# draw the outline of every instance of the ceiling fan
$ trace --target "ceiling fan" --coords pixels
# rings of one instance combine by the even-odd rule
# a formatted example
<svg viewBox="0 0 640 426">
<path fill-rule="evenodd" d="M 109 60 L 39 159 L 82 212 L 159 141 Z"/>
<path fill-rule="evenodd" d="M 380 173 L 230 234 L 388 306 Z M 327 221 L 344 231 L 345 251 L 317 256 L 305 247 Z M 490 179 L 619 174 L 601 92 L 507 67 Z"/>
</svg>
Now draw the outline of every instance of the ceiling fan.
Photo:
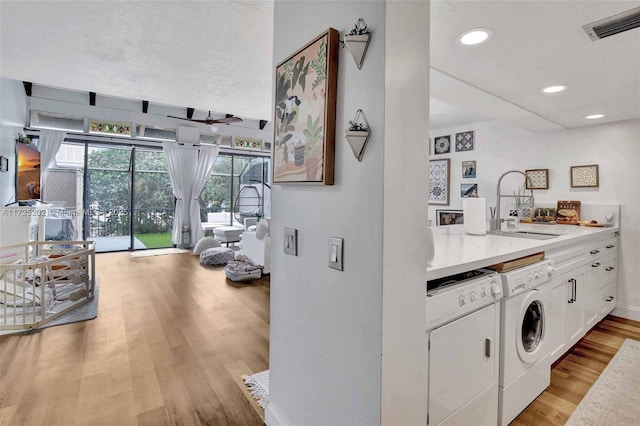
<svg viewBox="0 0 640 426">
<path fill-rule="evenodd" d="M 203 123 L 208 125 L 215 124 L 228 124 L 238 122 L 242 122 L 243 120 L 241 118 L 228 114 L 224 118 L 214 119 L 209 110 L 208 115 L 205 119 L 201 120 L 184 117 L 180 117 L 168 115 L 167 117 L 196 122 Z"/>
</svg>

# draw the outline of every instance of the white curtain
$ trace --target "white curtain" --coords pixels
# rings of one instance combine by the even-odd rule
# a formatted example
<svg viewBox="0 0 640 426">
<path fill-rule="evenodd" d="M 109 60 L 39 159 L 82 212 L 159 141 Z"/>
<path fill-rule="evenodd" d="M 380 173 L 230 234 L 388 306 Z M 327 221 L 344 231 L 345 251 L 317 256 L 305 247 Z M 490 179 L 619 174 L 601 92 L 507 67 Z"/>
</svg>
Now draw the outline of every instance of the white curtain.
<svg viewBox="0 0 640 426">
<path fill-rule="evenodd" d="M 180 165 L 180 150 L 177 143 L 165 141 L 163 144 L 163 148 L 168 165 L 172 187 L 174 197 L 176 198 L 176 204 L 174 212 L 174 216 L 172 238 L 174 244 L 179 245 L 182 239 L 181 233 L 182 227 L 188 215 L 186 211 L 186 206 L 184 192 L 184 188 L 186 184 L 186 180 L 191 178 L 188 173 L 182 173 Z"/>
<path fill-rule="evenodd" d="M 215 145 L 201 145 L 199 154 L 197 167 L 195 173 L 190 205 L 191 246 L 192 246 L 204 236 L 204 232 L 202 228 L 200 214 L 200 204 L 198 200 L 213 169 L 220 149 L 219 145 L 223 136 L 219 136 Z"/>
<path fill-rule="evenodd" d="M 41 163 L 40 167 L 41 171 L 41 188 L 43 188 L 46 174 L 51 166 L 55 164 L 55 157 L 60 147 L 66 136 L 65 132 L 53 130 L 42 130 L 39 135 L 38 148 L 41 158 Z"/>
</svg>

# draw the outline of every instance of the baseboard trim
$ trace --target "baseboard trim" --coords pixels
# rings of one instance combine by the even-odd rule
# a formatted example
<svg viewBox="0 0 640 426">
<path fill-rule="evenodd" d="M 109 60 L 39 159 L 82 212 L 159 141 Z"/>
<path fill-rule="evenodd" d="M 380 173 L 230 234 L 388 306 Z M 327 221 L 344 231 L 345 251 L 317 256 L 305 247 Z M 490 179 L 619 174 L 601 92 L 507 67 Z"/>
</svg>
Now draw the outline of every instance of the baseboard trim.
<svg viewBox="0 0 640 426">
<path fill-rule="evenodd" d="M 617 305 L 611 313 L 612 315 L 640 322 L 640 308 L 631 306 Z"/>
<path fill-rule="evenodd" d="M 288 426 L 289 424 L 285 419 L 269 401 L 265 409 L 265 424 L 268 426 Z"/>
</svg>

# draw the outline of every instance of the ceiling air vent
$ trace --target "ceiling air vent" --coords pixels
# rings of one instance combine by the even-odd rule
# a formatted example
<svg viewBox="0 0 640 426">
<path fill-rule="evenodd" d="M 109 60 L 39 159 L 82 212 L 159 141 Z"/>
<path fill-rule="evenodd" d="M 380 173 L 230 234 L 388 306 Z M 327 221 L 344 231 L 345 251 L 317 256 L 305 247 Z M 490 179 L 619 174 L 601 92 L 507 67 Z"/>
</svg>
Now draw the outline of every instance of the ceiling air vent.
<svg viewBox="0 0 640 426">
<path fill-rule="evenodd" d="M 586 25 L 582 27 L 592 41 L 594 41 L 636 28 L 640 27 L 640 7 L 600 20 Z"/>
</svg>

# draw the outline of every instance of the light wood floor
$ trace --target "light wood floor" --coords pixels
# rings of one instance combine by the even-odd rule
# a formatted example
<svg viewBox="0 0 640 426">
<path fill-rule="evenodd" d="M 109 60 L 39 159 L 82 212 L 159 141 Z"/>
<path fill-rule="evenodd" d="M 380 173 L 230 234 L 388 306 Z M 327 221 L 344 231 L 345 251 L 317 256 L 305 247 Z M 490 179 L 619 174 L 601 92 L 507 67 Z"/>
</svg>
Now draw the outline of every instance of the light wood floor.
<svg viewBox="0 0 640 426">
<path fill-rule="evenodd" d="M 0 425 L 207 425 L 262 425 L 261 411 L 248 397 L 239 375 L 258 372 L 268 368 L 269 332 L 269 282 L 264 280 L 249 285 L 232 283 L 225 280 L 222 268 L 203 268 L 196 257 L 188 254 L 136 258 L 132 259 L 128 253 L 98 254 L 96 261 L 100 285 L 99 317 L 95 320 L 57 327 L 26 335 L 0 337 Z M 563 425 L 571 413 L 626 338 L 640 340 L 640 323 L 609 316 L 599 324 L 577 345 L 553 367 L 550 387 L 511 424 L 516 425 Z"/>
<path fill-rule="evenodd" d="M 626 338 L 640 341 L 640 323 L 612 316 L 608 316 L 595 327 L 564 356 L 555 363 L 551 372 L 551 385 L 514 420 L 511 425 L 549 426 L 564 425 L 571 414 L 618 350 Z"/>
<path fill-rule="evenodd" d="M 236 284 L 226 280 L 222 268 L 206 268 L 199 265 L 197 257 L 190 254 L 165 255 L 132 259 L 128 253 L 97 254 L 96 263 L 100 284 L 99 313 L 96 320 L 50 328 L 30 334 L 0 337 L 0 425 L 160 425 L 169 424 L 192 425 L 263 425 L 258 409 L 247 397 L 239 375 L 258 372 L 268 368 L 269 335 L 269 285 L 267 279 L 248 284 Z"/>
</svg>

